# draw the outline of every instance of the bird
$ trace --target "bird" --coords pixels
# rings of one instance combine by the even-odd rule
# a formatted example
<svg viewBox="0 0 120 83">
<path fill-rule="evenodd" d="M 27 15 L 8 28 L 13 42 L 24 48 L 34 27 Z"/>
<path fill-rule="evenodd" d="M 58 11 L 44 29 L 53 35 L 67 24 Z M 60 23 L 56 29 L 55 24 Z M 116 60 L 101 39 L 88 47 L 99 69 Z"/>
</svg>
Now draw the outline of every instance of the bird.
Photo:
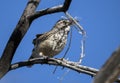
<svg viewBox="0 0 120 83">
<path fill-rule="evenodd" d="M 34 48 L 33 48 L 31 56 L 30 56 L 29 60 L 35 58 L 33 59 L 43 57 L 45 56 L 48 57 L 53 57 L 59 54 L 64 48 L 67 42 L 69 31 L 70 33 L 70 28 L 73 24 L 74 23 L 70 20 L 68 19 L 61 19 L 57 21 L 51 30 L 42 34 L 37 34 L 35 39 L 33 39 Z"/>
</svg>

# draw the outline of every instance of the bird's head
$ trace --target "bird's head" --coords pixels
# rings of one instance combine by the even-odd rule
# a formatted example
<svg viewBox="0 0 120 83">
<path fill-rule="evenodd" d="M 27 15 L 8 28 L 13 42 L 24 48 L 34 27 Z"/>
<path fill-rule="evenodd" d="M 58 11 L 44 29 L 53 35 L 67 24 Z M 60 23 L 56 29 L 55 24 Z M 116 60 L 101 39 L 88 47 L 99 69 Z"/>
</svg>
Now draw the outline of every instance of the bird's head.
<svg viewBox="0 0 120 83">
<path fill-rule="evenodd" d="M 55 28 L 59 28 L 60 29 L 65 28 L 74 24 L 73 21 L 66 19 L 61 19 L 57 21 L 54 27 Z"/>
</svg>

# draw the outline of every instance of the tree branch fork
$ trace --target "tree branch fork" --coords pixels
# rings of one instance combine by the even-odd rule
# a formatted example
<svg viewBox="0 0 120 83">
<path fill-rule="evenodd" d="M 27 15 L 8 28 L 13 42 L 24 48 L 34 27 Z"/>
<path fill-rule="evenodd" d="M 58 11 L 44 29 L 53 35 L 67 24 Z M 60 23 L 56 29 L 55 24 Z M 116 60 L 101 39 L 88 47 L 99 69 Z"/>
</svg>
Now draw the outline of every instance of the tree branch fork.
<svg viewBox="0 0 120 83">
<path fill-rule="evenodd" d="M 20 19 L 13 32 L 8 41 L 8 43 L 7 43 L 3 53 L 0 59 L 0 78 L 2 78 L 8 71 L 9 73 L 9 70 L 12 60 L 14 56 L 15 52 L 24 36 L 28 30 L 32 22 L 36 19 L 40 17 L 45 15 L 59 12 L 63 12 L 67 11 L 70 5 L 72 0 L 65 0 L 63 4 L 64 5 L 59 5 L 54 7 L 48 8 L 38 11 L 36 11 L 36 9 L 40 2 L 40 0 L 29 0 Z"/>
</svg>

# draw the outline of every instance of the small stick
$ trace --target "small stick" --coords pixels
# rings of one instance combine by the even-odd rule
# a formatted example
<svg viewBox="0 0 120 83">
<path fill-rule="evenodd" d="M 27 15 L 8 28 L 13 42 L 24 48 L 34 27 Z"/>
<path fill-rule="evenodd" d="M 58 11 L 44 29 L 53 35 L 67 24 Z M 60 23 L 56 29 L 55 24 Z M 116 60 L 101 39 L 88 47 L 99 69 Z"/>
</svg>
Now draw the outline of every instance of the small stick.
<svg viewBox="0 0 120 83">
<path fill-rule="evenodd" d="M 76 20 L 67 12 L 65 12 L 66 17 L 70 20 L 73 21 L 79 33 L 82 34 L 83 37 L 81 41 L 81 51 L 80 58 L 78 64 L 81 64 L 82 60 L 85 55 L 85 43 L 86 33 L 82 26 L 76 21 L 78 20 Z"/>
<path fill-rule="evenodd" d="M 86 36 L 86 33 L 82 26 L 71 16 L 68 12 L 65 12 L 66 15 L 68 19 L 72 20 L 75 24 L 80 30 L 78 31 L 84 36 Z"/>
<path fill-rule="evenodd" d="M 72 29 L 71 27 L 70 34 L 70 38 L 69 42 L 68 47 L 63 57 L 64 59 L 67 54 L 70 48 L 72 39 Z"/>
</svg>

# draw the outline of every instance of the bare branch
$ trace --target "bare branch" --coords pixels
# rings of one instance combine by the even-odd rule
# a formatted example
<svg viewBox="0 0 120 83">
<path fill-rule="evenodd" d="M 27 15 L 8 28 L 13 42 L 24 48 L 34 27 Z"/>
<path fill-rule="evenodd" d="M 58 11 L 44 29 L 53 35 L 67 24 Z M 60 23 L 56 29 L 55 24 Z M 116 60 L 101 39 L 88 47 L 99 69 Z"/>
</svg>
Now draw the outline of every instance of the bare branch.
<svg viewBox="0 0 120 83">
<path fill-rule="evenodd" d="M 77 63 L 70 61 L 64 60 L 66 59 L 60 59 L 50 58 L 46 58 L 42 59 L 38 58 L 36 59 L 32 59 L 29 61 L 17 62 L 19 63 L 12 64 L 10 70 L 16 69 L 22 67 L 31 65 L 36 64 L 44 64 L 55 65 L 64 67 L 69 68 L 76 71 L 80 73 L 84 73 L 92 76 L 95 76 L 98 71 L 99 70 L 90 67 L 79 65 Z"/>
<path fill-rule="evenodd" d="M 73 70 L 78 72 L 79 73 L 83 73 L 89 75 L 93 77 L 97 76 L 95 75 L 100 71 L 97 69 L 86 66 L 80 65 L 74 62 L 63 59 L 59 59 L 55 58 L 57 59 L 53 58 L 41 58 L 43 59 L 39 58 L 35 58 L 37 59 L 32 59 L 29 61 L 25 61 L 16 63 L 11 65 L 10 70 L 12 70 L 23 67 L 35 64 L 45 64 L 59 66 L 65 67 Z M 120 82 L 120 79 L 119 78 L 114 81 L 119 82 Z"/>
<path fill-rule="evenodd" d="M 33 20 L 40 17 L 41 16 L 49 14 L 63 11 L 62 9 L 63 7 L 64 6 L 61 5 L 57 6 L 45 9 L 38 11 L 37 11 L 34 13 L 28 16 L 31 20 Z"/>
<path fill-rule="evenodd" d="M 65 0 L 63 7 L 64 12 L 66 12 L 68 9 L 70 5 L 72 0 Z"/>
<path fill-rule="evenodd" d="M 94 83 L 112 83 L 117 79 L 120 74 L 120 47 L 119 49 L 115 51 L 105 64 L 104 64 L 102 68 L 96 76 L 95 75 Z M 119 82 L 120 82 L 120 81 L 118 78 Z"/>
<path fill-rule="evenodd" d="M 61 12 L 66 12 L 68 9 L 72 0 L 65 0 L 64 5 L 55 6 L 50 8 L 48 8 L 38 11 L 34 13 L 29 16 L 30 19 L 33 20 L 41 16 L 54 13 Z"/>
<path fill-rule="evenodd" d="M 8 72 L 12 59 L 17 48 L 20 42 L 29 28 L 29 27 L 31 23 L 26 17 L 28 15 L 29 15 L 36 10 L 36 8 L 38 5 L 40 1 L 41 0 L 29 0 L 29 1 L 23 13 L 23 14 L 20 19 L 17 25 L 10 38 L 7 44 L 0 60 L 0 78 L 1 78 Z"/>
</svg>

